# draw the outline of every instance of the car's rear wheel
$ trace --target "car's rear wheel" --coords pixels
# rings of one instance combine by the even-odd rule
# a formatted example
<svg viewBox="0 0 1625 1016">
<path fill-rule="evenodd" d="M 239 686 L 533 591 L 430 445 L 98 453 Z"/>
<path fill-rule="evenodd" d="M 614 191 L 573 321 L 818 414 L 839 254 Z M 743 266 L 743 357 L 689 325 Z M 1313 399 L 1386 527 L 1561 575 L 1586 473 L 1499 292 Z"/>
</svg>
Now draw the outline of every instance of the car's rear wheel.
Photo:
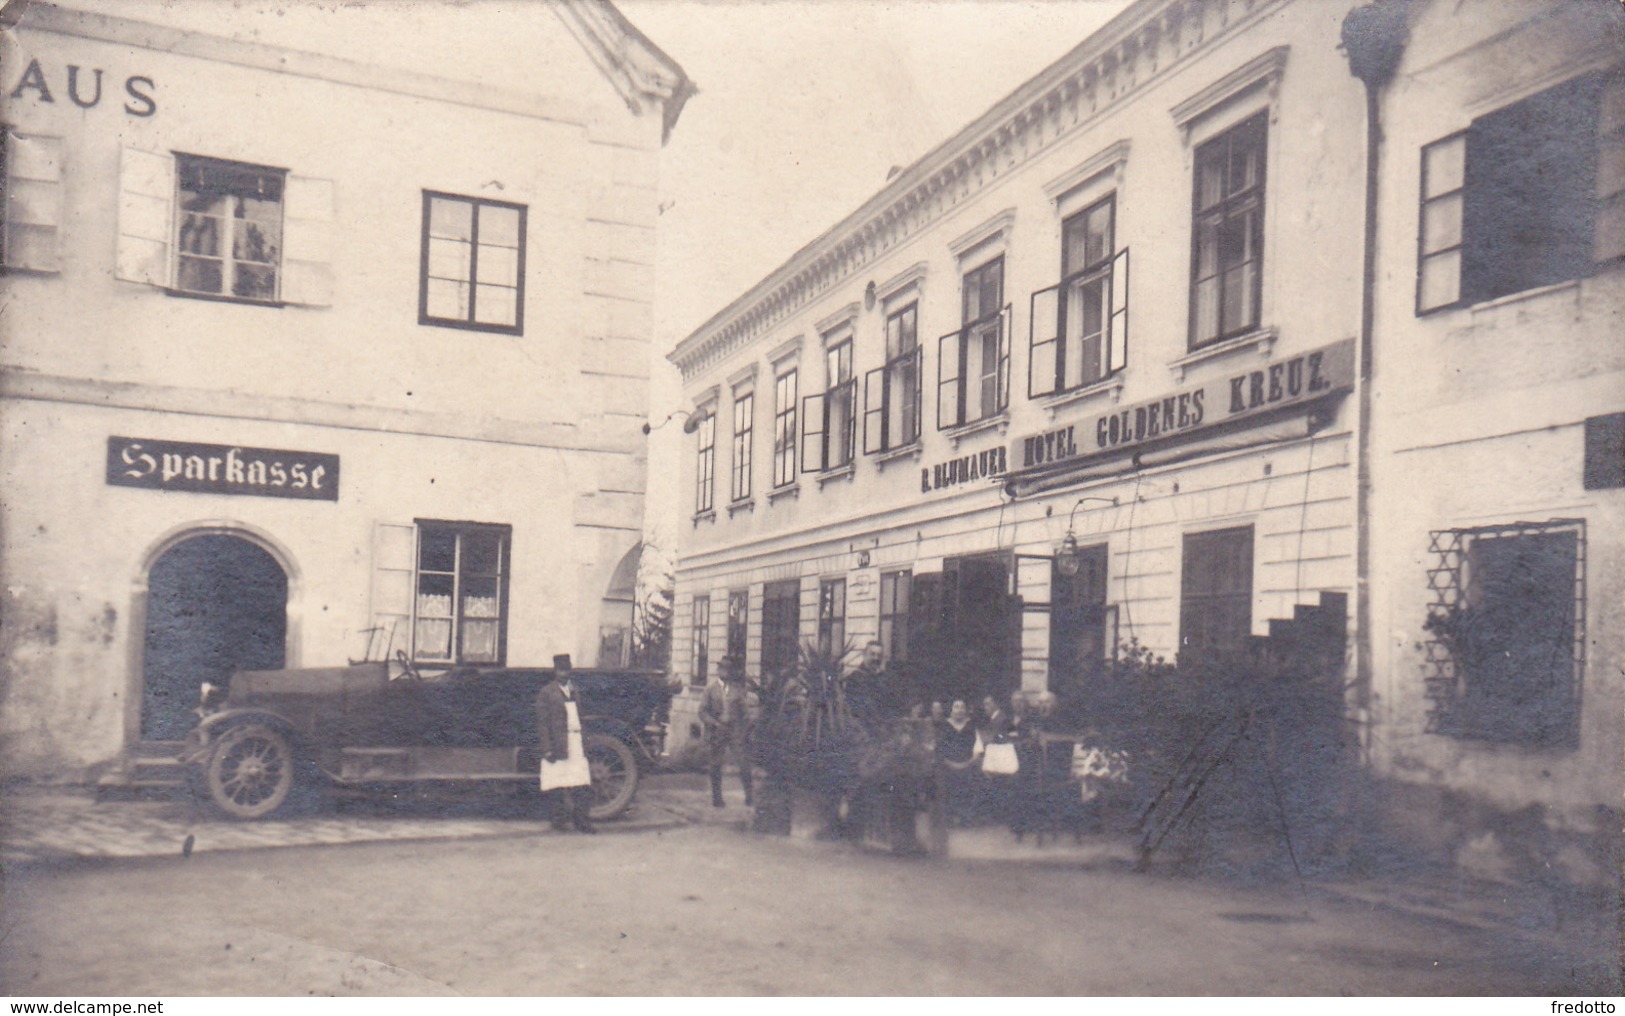
<svg viewBox="0 0 1625 1016">
<path fill-rule="evenodd" d="M 211 801 L 229 816 L 242 820 L 259 819 L 274 812 L 286 802 L 294 784 L 295 760 L 289 740 L 282 732 L 269 725 L 253 723 L 235 727 L 222 736 L 209 756 L 206 772 L 206 784 Z"/>
<path fill-rule="evenodd" d="M 639 775 L 635 756 L 630 748 L 618 738 L 603 734 L 590 734 L 585 736 L 583 746 L 591 772 L 593 799 L 589 812 L 591 820 L 600 821 L 615 818 L 627 810 L 635 794 Z"/>
</svg>

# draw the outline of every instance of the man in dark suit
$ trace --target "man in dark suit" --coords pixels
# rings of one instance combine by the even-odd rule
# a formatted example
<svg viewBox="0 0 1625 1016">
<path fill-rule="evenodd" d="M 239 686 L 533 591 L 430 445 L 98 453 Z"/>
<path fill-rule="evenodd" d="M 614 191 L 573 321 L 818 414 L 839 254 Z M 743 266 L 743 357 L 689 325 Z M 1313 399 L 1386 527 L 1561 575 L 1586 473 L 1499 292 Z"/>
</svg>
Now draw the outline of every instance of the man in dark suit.
<svg viewBox="0 0 1625 1016">
<path fill-rule="evenodd" d="M 536 699 L 538 744 L 542 760 L 540 766 L 540 789 L 549 800 L 552 822 L 556 829 L 565 829 L 572 825 L 584 834 L 597 832 L 588 818 L 593 796 L 589 763 L 584 753 L 581 721 L 574 688 L 570 678 L 573 669 L 570 655 L 555 656 L 552 678 L 539 689 Z"/>
</svg>

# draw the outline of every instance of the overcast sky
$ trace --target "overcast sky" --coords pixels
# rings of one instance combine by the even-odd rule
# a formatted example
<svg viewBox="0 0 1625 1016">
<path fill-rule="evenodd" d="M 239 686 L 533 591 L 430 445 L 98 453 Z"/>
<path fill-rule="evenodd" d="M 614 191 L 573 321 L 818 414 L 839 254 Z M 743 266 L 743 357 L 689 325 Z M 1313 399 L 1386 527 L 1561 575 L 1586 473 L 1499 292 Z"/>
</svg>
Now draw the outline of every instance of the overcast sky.
<svg viewBox="0 0 1625 1016">
<path fill-rule="evenodd" d="M 882 188 L 891 167 L 908 165 L 1057 59 L 1127 6 L 1127 0 L 616 0 L 627 17 L 684 67 L 701 91 L 688 103 L 661 157 L 662 214 L 659 221 L 651 416 L 656 422 L 681 405 L 678 374 L 663 357 L 677 342 Z M 659 430 L 651 441 L 648 516 L 652 541 L 664 550 L 673 545 L 692 492 L 677 490 L 677 457 L 685 446 L 676 424 Z"/>
</svg>

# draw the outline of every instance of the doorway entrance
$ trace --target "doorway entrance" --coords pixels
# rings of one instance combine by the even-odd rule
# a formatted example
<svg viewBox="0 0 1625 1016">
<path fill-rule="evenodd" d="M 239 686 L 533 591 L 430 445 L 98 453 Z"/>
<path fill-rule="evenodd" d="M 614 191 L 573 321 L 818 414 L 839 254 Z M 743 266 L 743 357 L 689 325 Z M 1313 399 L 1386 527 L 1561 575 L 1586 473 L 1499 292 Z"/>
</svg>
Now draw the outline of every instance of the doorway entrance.
<svg viewBox="0 0 1625 1016">
<path fill-rule="evenodd" d="M 141 737 L 144 741 L 180 741 L 199 720 L 194 711 L 204 681 L 224 688 L 236 669 L 276 669 L 284 666 L 287 628 L 288 579 L 280 564 L 265 550 L 242 537 L 210 533 L 187 538 L 164 553 L 149 569 L 144 644 Z"/>
<path fill-rule="evenodd" d="M 946 559 L 941 575 L 916 575 L 913 581 L 910 617 L 911 660 L 915 683 L 926 701 L 965 700 L 974 708 L 986 694 L 1006 702 L 1018 679 L 1019 609 L 1010 592 L 1010 558 L 1005 554 Z"/>
</svg>

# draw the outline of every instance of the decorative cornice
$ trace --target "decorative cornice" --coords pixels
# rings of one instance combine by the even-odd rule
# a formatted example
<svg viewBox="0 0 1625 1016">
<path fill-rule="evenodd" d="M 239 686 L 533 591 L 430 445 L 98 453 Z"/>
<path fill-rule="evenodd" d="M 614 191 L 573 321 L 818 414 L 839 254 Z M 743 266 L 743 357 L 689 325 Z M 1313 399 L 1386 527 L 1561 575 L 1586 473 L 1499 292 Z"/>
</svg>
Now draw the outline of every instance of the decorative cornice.
<svg viewBox="0 0 1625 1016">
<path fill-rule="evenodd" d="M 1100 176 L 1111 173 L 1120 181 L 1131 147 L 1130 139 L 1122 139 L 1081 163 L 1056 177 L 1043 185 L 1043 190 L 1047 198 L 1053 202 L 1058 201 L 1071 192 Z"/>
<path fill-rule="evenodd" d="M 928 262 L 921 261 L 877 285 L 876 290 L 879 301 L 884 302 L 898 295 L 911 285 L 919 287 L 928 272 Z"/>
<path fill-rule="evenodd" d="M 1269 50 L 1221 78 L 1170 109 L 1173 119 L 1188 140 L 1191 127 L 1197 119 L 1217 109 L 1226 103 L 1258 87 L 1268 87 L 1272 98 L 1277 94 L 1289 52 L 1289 46 L 1282 45 Z"/>
<path fill-rule="evenodd" d="M 1003 237 L 1012 231 L 1016 216 L 1016 208 L 1008 208 L 955 237 L 947 245 L 950 252 L 956 257 L 962 257 L 988 242 Z"/>
<path fill-rule="evenodd" d="M 668 357 L 689 379 L 701 374 L 735 349 L 778 327 L 882 257 L 956 211 L 1021 166 L 1084 131 L 1135 94 L 1208 53 L 1216 44 L 1238 34 L 1290 0 L 1139 0 L 1097 32 L 895 177 L 860 207 L 811 242 L 680 342 Z"/>
<path fill-rule="evenodd" d="M 860 314 L 861 308 L 859 302 L 852 302 L 816 322 L 815 329 L 824 339 L 828 339 L 830 333 L 846 326 L 855 321 Z"/>
<path fill-rule="evenodd" d="M 771 349 L 766 356 L 767 361 L 776 367 L 793 356 L 798 354 L 803 346 L 804 336 L 798 335 Z"/>
<path fill-rule="evenodd" d="M 663 115 L 663 141 L 668 138 L 686 102 L 697 90 L 681 66 L 634 26 L 610 0 L 557 0 L 551 6 L 586 51 L 588 55 L 634 113 L 641 113 L 648 103 L 659 104 Z"/>
</svg>

